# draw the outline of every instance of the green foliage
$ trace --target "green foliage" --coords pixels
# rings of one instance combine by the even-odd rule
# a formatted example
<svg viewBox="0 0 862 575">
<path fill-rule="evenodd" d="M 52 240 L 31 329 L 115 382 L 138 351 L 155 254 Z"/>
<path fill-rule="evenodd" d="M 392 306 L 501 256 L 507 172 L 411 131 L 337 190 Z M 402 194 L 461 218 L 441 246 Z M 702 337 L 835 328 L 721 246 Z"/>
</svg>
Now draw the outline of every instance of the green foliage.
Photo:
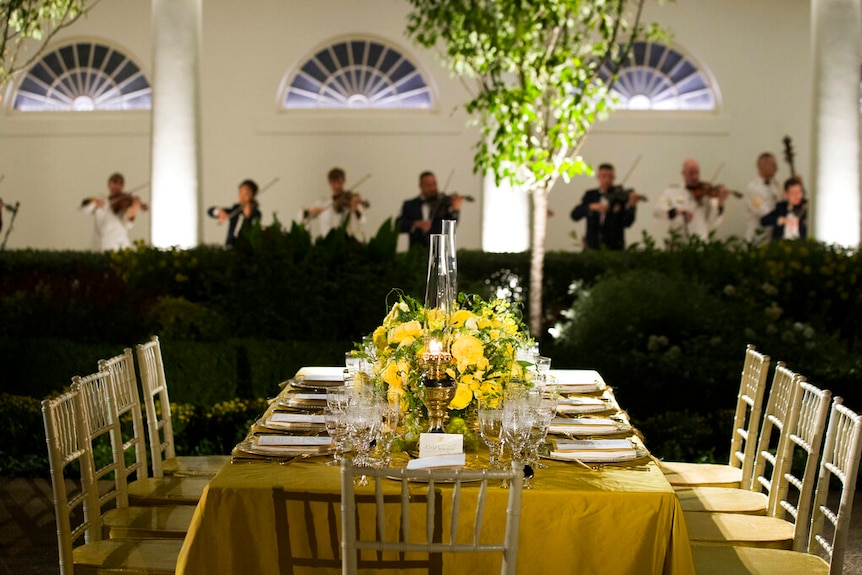
<svg viewBox="0 0 862 575">
<path fill-rule="evenodd" d="M 413 9 L 408 18 L 407 33 L 419 44 L 430 49 L 441 45 L 444 60 L 454 73 L 475 80 L 476 92 L 466 106 L 468 113 L 477 114 L 482 136 L 476 147 L 475 165 L 477 171 L 494 173 L 498 181 L 509 179 L 527 189 L 549 188 L 560 175 L 568 177 L 589 170 L 576 151 L 593 122 L 607 115 L 610 102 L 609 87 L 599 77 L 599 68 L 606 63 L 615 72 L 628 53 L 635 38 L 645 32 L 639 27 L 643 0 L 554 0 L 465 2 L 461 0 L 410 0 Z"/>
<path fill-rule="evenodd" d="M 0 450 L 0 476 L 47 476 L 49 468 L 47 461 L 47 452 L 42 421 L 40 401 L 34 398 L 0 393 L 0 436 L 3 440 Z"/>
<path fill-rule="evenodd" d="M 0 88 L 4 87 L 15 72 L 29 65 L 48 43 L 56 32 L 74 22 L 87 8 L 88 0 L 0 0 L 0 55 Z M 23 64 L 19 60 L 19 52 L 26 44 L 29 58 Z"/>
</svg>

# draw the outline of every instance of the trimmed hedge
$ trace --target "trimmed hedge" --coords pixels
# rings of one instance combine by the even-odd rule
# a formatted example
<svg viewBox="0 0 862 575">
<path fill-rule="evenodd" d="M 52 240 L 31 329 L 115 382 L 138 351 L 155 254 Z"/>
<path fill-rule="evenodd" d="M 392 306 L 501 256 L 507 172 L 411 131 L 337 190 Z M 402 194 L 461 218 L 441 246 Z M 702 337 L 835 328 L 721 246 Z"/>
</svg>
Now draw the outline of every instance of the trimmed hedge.
<svg viewBox="0 0 862 575">
<path fill-rule="evenodd" d="M 377 326 L 400 291 L 423 298 L 427 257 L 422 251 L 395 254 L 396 228 L 388 221 L 368 244 L 359 244 L 338 229 L 316 242 L 299 226 L 283 232 L 278 224 L 253 230 L 232 250 L 210 247 L 181 250 L 136 249 L 107 254 L 23 251 L 0 252 L 0 359 L 5 367 L 0 392 L 40 398 L 63 389 L 72 375 L 91 373 L 98 358 L 109 357 L 157 332 L 161 337 L 172 400 L 189 406 L 192 420 L 217 405 L 235 400 L 252 401 L 276 394 L 278 383 L 308 364 L 341 364 L 345 351 Z M 736 241 L 673 243 L 661 250 L 647 237 L 624 252 L 548 253 L 545 262 L 544 325 L 562 336 L 539 335 L 543 353 L 554 358 L 554 367 L 595 367 L 607 378 L 657 454 L 690 459 L 725 458 L 729 442 L 729 410 L 735 402 L 744 347 L 749 343 L 807 376 L 810 381 L 845 397 L 846 403 L 859 409 L 860 352 L 862 263 L 856 253 L 811 241 L 781 242 L 757 248 Z M 530 254 L 494 254 L 461 250 L 459 254 L 459 285 L 463 291 L 527 302 Z M 188 453 L 207 448 L 213 429 L 191 424 L 179 443 Z"/>
</svg>

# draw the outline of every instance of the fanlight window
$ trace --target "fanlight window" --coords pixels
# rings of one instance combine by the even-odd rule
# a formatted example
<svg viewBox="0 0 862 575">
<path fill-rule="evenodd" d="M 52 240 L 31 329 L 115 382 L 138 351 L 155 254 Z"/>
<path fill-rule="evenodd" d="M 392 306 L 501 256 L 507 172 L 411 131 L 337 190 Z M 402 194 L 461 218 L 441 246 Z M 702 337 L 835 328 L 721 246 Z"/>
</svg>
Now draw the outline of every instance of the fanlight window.
<svg viewBox="0 0 862 575">
<path fill-rule="evenodd" d="M 47 54 L 31 67 L 17 89 L 14 100 L 14 109 L 22 111 L 83 111 L 106 110 L 139 110 L 151 108 L 151 87 L 141 70 L 130 58 L 118 51 L 105 45 L 93 43 L 76 43 L 62 47 Z"/>
<path fill-rule="evenodd" d="M 709 78 L 697 65 L 676 50 L 658 43 L 641 41 L 634 44 L 632 52 L 620 68 L 611 92 L 619 99 L 618 108 L 636 110 L 714 110 L 716 106 L 716 95 Z M 607 82 L 613 75 L 607 65 L 603 65 L 600 71 L 600 77 Z"/>
<path fill-rule="evenodd" d="M 328 108 L 375 108 L 382 109 L 405 108 L 432 108 L 431 92 L 423 76 L 413 63 L 397 50 L 373 40 L 353 39 L 333 44 L 319 51 L 299 68 L 290 81 L 281 105 L 287 109 Z"/>
</svg>

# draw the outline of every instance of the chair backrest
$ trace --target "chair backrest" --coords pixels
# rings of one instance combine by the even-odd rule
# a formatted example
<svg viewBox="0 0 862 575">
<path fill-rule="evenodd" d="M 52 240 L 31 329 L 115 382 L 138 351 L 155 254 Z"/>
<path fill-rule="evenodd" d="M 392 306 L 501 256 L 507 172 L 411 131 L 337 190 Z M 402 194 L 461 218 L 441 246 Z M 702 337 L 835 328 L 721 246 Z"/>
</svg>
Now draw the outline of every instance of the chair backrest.
<svg viewBox="0 0 862 575">
<path fill-rule="evenodd" d="M 824 550 L 830 557 L 830 575 L 838 575 L 842 572 L 858 471 L 862 454 L 862 417 L 841 404 L 842 398 L 835 398 L 833 402 L 823 452 L 813 509 L 811 530 L 808 542 L 808 552 L 816 554 Z M 827 501 L 830 481 L 833 476 L 841 483 L 841 495 L 837 513 L 828 507 Z M 828 537 L 824 532 L 825 523 L 824 519 L 828 519 L 832 527 L 832 538 Z"/>
<path fill-rule="evenodd" d="M 41 405 L 46 435 L 54 502 L 59 552 L 60 575 L 72 575 L 74 571 L 73 545 L 84 536 L 89 542 L 101 538 L 101 517 L 99 511 L 98 495 L 95 488 L 92 453 L 83 418 L 83 405 L 80 394 L 76 389 L 54 398 L 44 400 Z M 78 462 L 82 489 L 80 493 L 70 498 L 67 486 L 65 470 L 74 462 Z"/>
<path fill-rule="evenodd" d="M 769 513 L 780 518 L 787 514 L 791 516 L 795 525 L 793 550 L 804 551 L 807 543 L 812 496 L 817 478 L 817 464 L 820 457 L 826 423 L 829 411 L 831 392 L 827 390 L 822 390 L 807 382 L 798 381 L 797 403 L 787 423 L 789 429 L 779 457 L 783 464 L 779 464 L 777 484 L 771 493 L 768 508 Z M 801 478 L 794 472 L 792 465 L 798 449 L 804 454 L 804 467 Z M 789 497 L 792 488 L 794 495 Z"/>
<path fill-rule="evenodd" d="M 503 556 L 501 574 L 512 575 L 516 572 L 516 565 L 523 479 L 523 466 L 516 462 L 507 470 L 420 469 L 414 470 L 386 468 L 376 469 L 354 466 L 351 459 L 344 458 L 341 474 L 343 574 L 350 575 L 356 574 L 360 550 L 426 553 L 502 552 Z M 481 540 L 485 517 L 489 482 L 507 481 L 509 486 L 504 535 L 495 541 Z M 374 481 L 375 516 L 373 536 L 362 538 L 357 528 L 358 519 L 354 478 L 364 476 Z M 388 478 L 400 481 L 400 509 L 398 526 L 387 526 L 386 500 L 383 483 Z M 415 502 L 416 485 L 425 482 L 424 534 L 411 538 L 411 503 Z M 443 539 L 438 521 L 444 507 L 450 510 L 448 540 Z M 457 533 L 463 520 L 472 525 L 472 540 L 468 543 L 462 543 Z M 440 506 L 443 490 L 438 487 L 443 484 L 451 484 L 451 497 L 448 506 Z M 462 487 L 463 483 L 476 483 L 475 503 L 470 502 L 474 497 L 462 497 L 463 490 L 473 488 Z M 461 513 L 472 509 L 472 518 Z"/>
<path fill-rule="evenodd" d="M 741 380 L 733 426 L 729 465 L 742 470 L 741 489 L 747 489 L 751 487 L 755 456 L 757 449 L 757 432 L 760 426 L 763 399 L 770 362 L 770 357 L 757 352 L 753 345 L 748 345 L 746 349 L 744 365 L 741 376 Z"/>
<path fill-rule="evenodd" d="M 757 446 L 751 490 L 759 492 L 765 489 L 767 494 L 772 494 L 773 488 L 777 483 L 779 468 L 786 463 L 780 456 L 783 452 L 784 443 L 790 430 L 788 421 L 797 417 L 801 398 L 797 392 L 799 388 L 798 383 L 805 378 L 785 367 L 784 362 L 777 362 L 768 398 L 763 414 L 763 419 Z"/>
<path fill-rule="evenodd" d="M 133 353 L 130 348 L 126 348 L 122 354 L 106 360 L 98 360 L 98 370 L 112 373 L 114 384 L 109 389 L 116 392 L 115 401 L 117 408 L 117 415 L 122 427 L 124 415 L 129 414 L 132 423 L 131 438 L 123 443 L 124 452 L 134 449 L 134 461 L 126 467 L 127 479 L 134 473 L 137 480 L 148 476 L 145 433 Z"/>
<path fill-rule="evenodd" d="M 141 385 L 144 401 L 152 463 L 153 477 L 160 478 L 164 477 L 163 462 L 176 456 L 175 451 L 170 405 L 159 340 L 157 336 L 153 336 L 150 341 L 136 346 L 137 357 L 141 378 Z"/>
<path fill-rule="evenodd" d="M 110 388 L 115 387 L 112 374 L 107 371 L 101 371 L 84 377 L 76 376 L 72 378 L 72 389 L 80 393 L 83 406 L 83 419 L 87 432 L 87 437 L 92 453 L 100 453 L 107 449 L 111 455 L 109 462 L 100 467 L 95 463 L 94 480 L 111 479 L 114 486 L 104 491 L 100 490 L 99 502 L 100 510 L 113 500 L 117 508 L 128 507 L 128 492 L 122 433 L 116 407 L 116 392 Z"/>
</svg>

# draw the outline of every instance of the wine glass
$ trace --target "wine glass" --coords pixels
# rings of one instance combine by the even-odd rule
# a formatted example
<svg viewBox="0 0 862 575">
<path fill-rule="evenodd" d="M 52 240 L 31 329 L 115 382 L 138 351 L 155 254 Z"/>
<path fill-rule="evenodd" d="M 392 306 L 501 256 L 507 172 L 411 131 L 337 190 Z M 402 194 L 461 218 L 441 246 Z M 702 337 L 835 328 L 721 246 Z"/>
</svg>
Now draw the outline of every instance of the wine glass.
<svg viewBox="0 0 862 575">
<path fill-rule="evenodd" d="M 347 437 L 347 428 L 345 411 L 336 411 L 326 408 L 324 412 L 324 419 L 327 431 L 333 441 L 334 446 L 333 459 L 325 464 L 332 466 L 340 465 L 343 458 L 343 454 L 345 450 L 345 441 Z"/>
<path fill-rule="evenodd" d="M 549 374 L 551 366 L 551 358 L 544 356 L 536 356 L 535 361 L 535 368 L 537 375 L 537 381 L 542 383 L 546 383 L 546 378 Z"/>
<path fill-rule="evenodd" d="M 386 402 L 380 402 L 381 424 L 379 429 L 378 446 L 380 457 L 379 464 L 384 467 L 389 465 L 391 461 L 391 450 L 393 442 L 398 436 L 398 427 L 401 421 L 401 411 L 399 405 Z"/>
<path fill-rule="evenodd" d="M 501 449 L 502 437 L 502 423 L 503 401 L 499 398 L 488 400 L 480 400 L 479 405 L 478 415 L 480 427 L 480 435 L 489 448 L 489 467 L 493 469 L 499 468 L 500 464 L 499 453 Z"/>
</svg>

